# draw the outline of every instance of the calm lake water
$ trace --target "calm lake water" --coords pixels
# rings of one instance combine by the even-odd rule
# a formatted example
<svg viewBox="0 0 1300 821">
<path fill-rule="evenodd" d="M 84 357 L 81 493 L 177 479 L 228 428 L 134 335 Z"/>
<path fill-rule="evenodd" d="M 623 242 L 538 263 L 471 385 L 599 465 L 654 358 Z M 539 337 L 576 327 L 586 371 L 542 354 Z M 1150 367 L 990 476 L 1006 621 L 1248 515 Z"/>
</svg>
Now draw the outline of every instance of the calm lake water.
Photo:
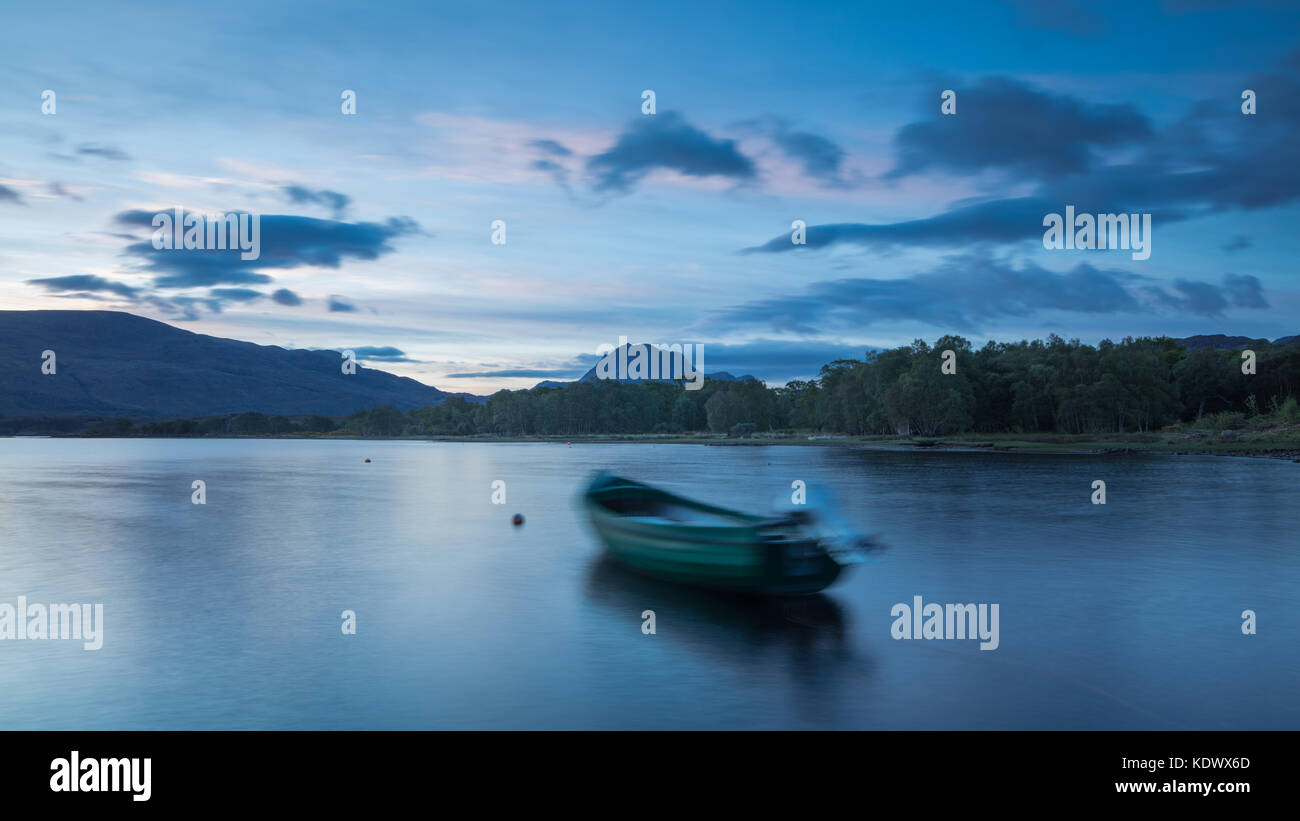
<svg viewBox="0 0 1300 821">
<path fill-rule="evenodd" d="M 319 441 L 0 439 L 0 602 L 99 602 L 104 604 L 104 647 L 92 653 L 76 641 L 0 641 L 0 729 L 557 728 L 1300 728 L 1300 465 L 1281 460 L 1156 456 L 1103 457 L 873 451 L 836 447 L 743 447 Z M 605 563 L 575 500 L 589 473 L 600 468 L 716 502 L 764 513 L 800 479 L 813 497 L 832 487 L 845 517 L 882 537 L 892 549 L 817 597 L 761 605 L 646 581 Z M 893 640 L 891 607 L 920 595 L 925 602 L 999 604 L 999 649 L 983 652 L 973 640 Z M 505 480 L 508 505 L 491 505 L 491 482 Z M 1107 505 L 1089 503 L 1095 478 L 1107 483 Z M 1255 610 L 1259 633 L 1243 636 L 1241 613 Z M 343 610 L 357 613 L 357 635 L 342 635 Z M 657 633 L 643 635 L 641 612 L 655 610 Z M 190 503 L 195 479 L 206 482 L 206 505 Z"/>
</svg>

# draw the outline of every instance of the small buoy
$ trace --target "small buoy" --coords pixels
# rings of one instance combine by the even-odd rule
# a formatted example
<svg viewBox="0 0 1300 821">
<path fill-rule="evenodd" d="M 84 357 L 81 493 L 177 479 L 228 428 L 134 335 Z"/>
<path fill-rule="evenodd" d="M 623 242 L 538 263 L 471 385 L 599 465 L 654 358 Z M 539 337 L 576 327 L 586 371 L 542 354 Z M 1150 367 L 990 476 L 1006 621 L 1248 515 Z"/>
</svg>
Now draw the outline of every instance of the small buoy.
<svg viewBox="0 0 1300 821">
<path fill-rule="evenodd" d="M 566 445 L 571 447 L 572 444 L 571 441 L 570 442 L 566 442 Z"/>
<path fill-rule="evenodd" d="M 515 513 L 512 519 L 512 523 L 516 526 L 521 526 L 524 522 L 524 517 L 521 515 L 523 514 Z"/>
<path fill-rule="evenodd" d="M 365 463 L 369 463 L 371 462 L 370 458 L 366 458 L 364 461 Z"/>
</svg>

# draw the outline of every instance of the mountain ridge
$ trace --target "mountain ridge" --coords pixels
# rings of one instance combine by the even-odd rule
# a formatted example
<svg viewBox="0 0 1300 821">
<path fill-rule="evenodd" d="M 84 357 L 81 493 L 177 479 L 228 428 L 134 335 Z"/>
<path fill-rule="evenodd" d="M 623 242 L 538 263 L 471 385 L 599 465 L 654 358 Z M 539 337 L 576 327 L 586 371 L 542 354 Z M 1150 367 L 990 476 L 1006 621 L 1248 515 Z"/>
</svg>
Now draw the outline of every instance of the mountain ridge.
<svg viewBox="0 0 1300 821">
<path fill-rule="evenodd" d="M 337 415 L 389 405 L 403 411 L 436 404 L 453 395 L 418 381 L 358 365 L 355 374 L 342 373 L 342 355 L 339 351 L 291 349 L 200 334 L 124 311 L 0 311 L 0 415 L 106 415 L 166 418 L 245 412 Z M 55 373 L 42 373 L 43 354 L 47 349 L 54 352 Z"/>
</svg>

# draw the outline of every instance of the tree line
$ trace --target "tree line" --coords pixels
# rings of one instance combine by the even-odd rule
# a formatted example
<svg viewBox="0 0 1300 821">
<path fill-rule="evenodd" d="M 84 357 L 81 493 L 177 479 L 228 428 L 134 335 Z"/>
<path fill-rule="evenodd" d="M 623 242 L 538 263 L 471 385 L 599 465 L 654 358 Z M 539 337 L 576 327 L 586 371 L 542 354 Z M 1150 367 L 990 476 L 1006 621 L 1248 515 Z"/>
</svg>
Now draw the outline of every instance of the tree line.
<svg viewBox="0 0 1300 821">
<path fill-rule="evenodd" d="M 760 431 L 808 431 L 848 435 L 899 434 L 929 436 L 962 433 L 1113 433 L 1153 431 L 1175 423 L 1202 421 L 1207 415 L 1227 421 L 1271 414 L 1283 421 L 1300 422 L 1300 344 L 1253 343 L 1255 374 L 1244 373 L 1241 350 L 1187 350 L 1170 337 L 1127 339 L 1090 346 L 1051 335 L 1047 340 L 987 344 L 977 350 L 963 337 L 948 335 L 930 345 L 919 339 L 907 346 L 867 353 L 862 360 L 837 360 L 822 367 L 818 378 L 771 388 L 756 380 L 730 381 L 706 380 L 701 390 L 685 391 L 680 382 L 579 382 L 566 387 L 497 392 L 481 404 L 453 396 L 436 406 L 401 412 L 390 407 L 364 411 L 346 417 L 243 414 L 132 425 L 127 419 L 101 423 L 100 434 L 141 433 L 158 435 L 348 433 L 366 436 L 565 436 L 710 432 L 741 436 Z M 942 369 L 945 351 L 953 351 L 951 374 Z"/>
</svg>

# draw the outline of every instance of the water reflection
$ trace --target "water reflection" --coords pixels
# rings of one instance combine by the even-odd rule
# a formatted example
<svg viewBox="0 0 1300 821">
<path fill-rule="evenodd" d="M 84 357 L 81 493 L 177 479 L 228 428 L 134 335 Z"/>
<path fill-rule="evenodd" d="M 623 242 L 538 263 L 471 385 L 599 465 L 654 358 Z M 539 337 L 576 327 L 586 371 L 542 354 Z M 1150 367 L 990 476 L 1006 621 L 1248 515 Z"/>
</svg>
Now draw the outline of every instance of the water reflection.
<svg viewBox="0 0 1300 821">
<path fill-rule="evenodd" d="M 654 610 L 658 626 L 672 625 L 674 641 L 680 639 L 706 653 L 737 652 L 766 655 L 784 650 L 801 664 L 847 661 L 853 657 L 849 636 L 850 624 L 844 609 L 831 597 L 820 593 L 808 596 L 783 598 L 746 596 L 661 582 L 625 569 L 603 554 L 590 562 L 585 590 L 590 600 L 605 609 L 623 614 Z"/>
</svg>

